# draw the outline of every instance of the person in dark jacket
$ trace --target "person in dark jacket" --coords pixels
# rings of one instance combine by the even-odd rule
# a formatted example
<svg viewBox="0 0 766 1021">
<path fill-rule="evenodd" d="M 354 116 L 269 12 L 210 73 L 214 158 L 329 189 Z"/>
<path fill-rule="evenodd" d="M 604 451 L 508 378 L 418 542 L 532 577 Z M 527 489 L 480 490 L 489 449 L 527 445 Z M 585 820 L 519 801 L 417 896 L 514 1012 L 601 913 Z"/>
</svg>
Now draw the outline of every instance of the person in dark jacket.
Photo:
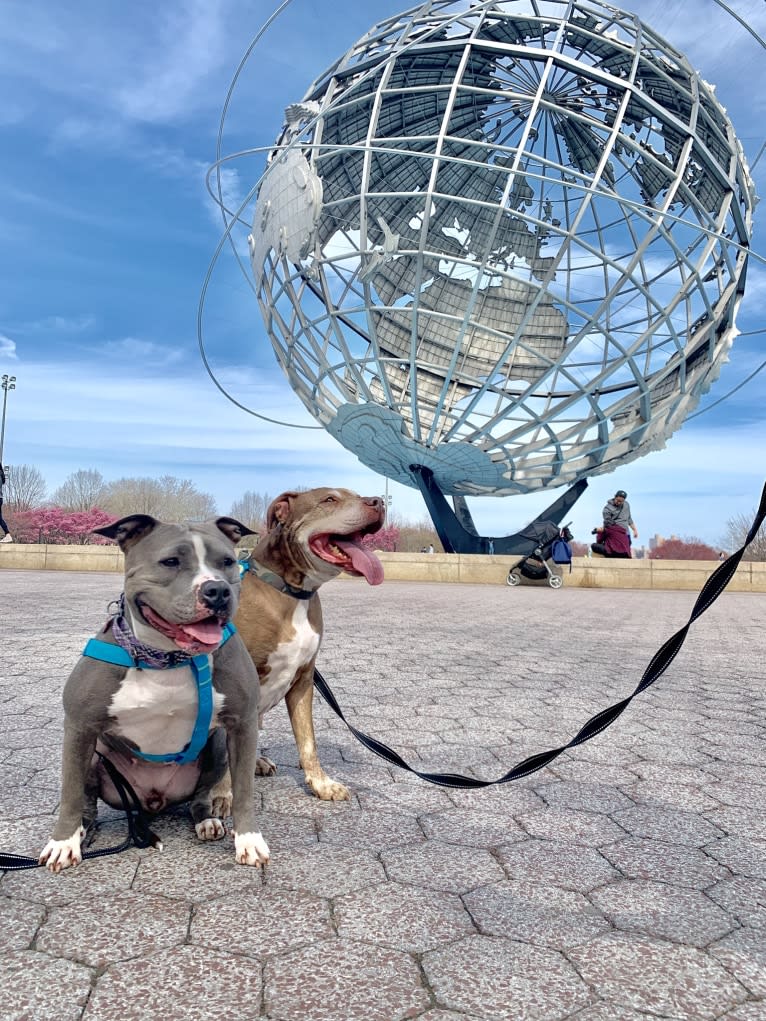
<svg viewBox="0 0 766 1021">
<path fill-rule="evenodd" d="M 623 490 L 618 490 L 613 498 L 608 501 L 604 507 L 602 513 L 603 523 L 601 529 L 595 529 L 598 540 L 591 545 L 592 551 L 605 557 L 624 558 L 631 558 L 631 542 L 629 528 L 633 533 L 634 538 L 638 538 L 638 530 L 632 518 L 630 506 L 627 500 L 627 493 Z"/>
<path fill-rule="evenodd" d="M 6 483 L 6 476 L 2 464 L 0 464 L 0 529 L 2 529 L 3 535 L 2 539 L 0 539 L 0 543 L 9 543 L 13 541 L 8 527 L 2 515 L 3 493 L 3 488 Z"/>
</svg>

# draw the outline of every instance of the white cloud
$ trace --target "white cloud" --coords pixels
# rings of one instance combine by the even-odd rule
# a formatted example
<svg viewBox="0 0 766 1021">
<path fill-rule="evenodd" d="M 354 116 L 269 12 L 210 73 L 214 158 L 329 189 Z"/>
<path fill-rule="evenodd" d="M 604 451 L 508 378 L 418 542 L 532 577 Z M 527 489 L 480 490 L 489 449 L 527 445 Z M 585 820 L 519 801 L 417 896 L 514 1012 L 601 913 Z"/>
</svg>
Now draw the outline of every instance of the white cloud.
<svg viewBox="0 0 766 1021">
<path fill-rule="evenodd" d="M 0 334 L 0 359 L 6 359 L 17 360 L 16 346 L 16 342 L 6 335 Z"/>
</svg>

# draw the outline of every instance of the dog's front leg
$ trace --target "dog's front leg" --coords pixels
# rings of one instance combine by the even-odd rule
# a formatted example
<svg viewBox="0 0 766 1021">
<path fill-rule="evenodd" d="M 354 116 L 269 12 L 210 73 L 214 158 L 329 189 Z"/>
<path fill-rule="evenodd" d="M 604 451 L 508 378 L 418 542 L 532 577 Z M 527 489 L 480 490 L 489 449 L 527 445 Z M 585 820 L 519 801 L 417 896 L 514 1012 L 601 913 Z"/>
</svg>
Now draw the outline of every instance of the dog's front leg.
<svg viewBox="0 0 766 1021">
<path fill-rule="evenodd" d="M 313 720 L 313 676 L 314 666 L 313 662 L 303 669 L 299 678 L 287 693 L 285 700 L 298 751 L 300 765 L 304 772 L 306 782 L 316 796 L 322 800 L 349 800 L 350 793 L 347 787 L 341 783 L 330 778 L 324 771 L 319 761 L 316 744 Z"/>
<path fill-rule="evenodd" d="M 86 783 L 96 745 L 96 733 L 76 727 L 69 718 L 65 720 L 62 760 L 62 778 L 61 799 L 58 819 L 51 838 L 39 855 L 39 862 L 53 872 L 59 872 L 68 867 L 77 865 L 82 861 L 81 842 L 84 836 L 83 817 Z"/>
<path fill-rule="evenodd" d="M 228 730 L 228 755 L 232 786 L 232 809 L 234 829 L 236 863 L 259 867 L 269 861 L 270 854 L 268 846 L 256 826 L 254 803 L 254 776 L 257 744 L 258 726 L 257 713 L 249 719 L 238 722 Z"/>
<path fill-rule="evenodd" d="M 213 731 L 202 753 L 200 778 L 191 802 L 190 809 L 197 837 L 201 840 L 217 840 L 225 837 L 226 829 L 223 819 L 231 812 L 231 801 L 230 778 L 227 765 L 227 743 L 226 734 L 222 727 L 218 727 Z M 220 793 L 222 787 L 228 791 L 228 797 Z"/>
</svg>

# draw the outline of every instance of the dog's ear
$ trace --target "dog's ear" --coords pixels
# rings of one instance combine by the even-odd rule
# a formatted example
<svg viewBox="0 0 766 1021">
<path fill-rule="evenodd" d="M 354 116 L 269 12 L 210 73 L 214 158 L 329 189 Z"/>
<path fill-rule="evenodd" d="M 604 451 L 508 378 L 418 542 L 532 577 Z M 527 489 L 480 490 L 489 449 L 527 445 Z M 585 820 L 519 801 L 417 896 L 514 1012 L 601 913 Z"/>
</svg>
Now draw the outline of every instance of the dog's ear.
<svg viewBox="0 0 766 1021">
<path fill-rule="evenodd" d="M 218 528 L 235 546 L 244 536 L 256 534 L 255 532 L 234 518 L 228 517 L 218 517 L 214 523 Z"/>
<path fill-rule="evenodd" d="M 275 499 L 271 504 L 267 513 L 267 528 L 269 531 L 277 525 L 282 523 L 289 517 L 293 503 L 300 495 L 296 492 L 285 492 Z"/>
<path fill-rule="evenodd" d="M 142 514 L 135 514 L 123 518 L 107 526 L 91 530 L 95 534 L 99 534 L 117 542 L 123 552 L 134 545 L 152 531 L 160 522 L 151 516 Z"/>
</svg>

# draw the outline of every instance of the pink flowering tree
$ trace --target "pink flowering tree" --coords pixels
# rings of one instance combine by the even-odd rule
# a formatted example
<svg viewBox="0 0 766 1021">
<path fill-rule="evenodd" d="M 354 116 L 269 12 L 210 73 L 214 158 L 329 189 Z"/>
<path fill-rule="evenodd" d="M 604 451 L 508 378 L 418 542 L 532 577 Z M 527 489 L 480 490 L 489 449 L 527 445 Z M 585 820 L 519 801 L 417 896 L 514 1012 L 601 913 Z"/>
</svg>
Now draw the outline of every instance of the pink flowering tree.
<svg viewBox="0 0 766 1021">
<path fill-rule="evenodd" d="M 12 533 L 16 542 L 25 543 L 62 544 L 82 545 L 91 544 L 104 544 L 111 541 L 103 537 L 91 534 L 93 529 L 109 524 L 114 520 L 114 516 L 96 507 L 87 511 L 71 511 L 58 507 L 47 507 L 14 513 Z"/>
<path fill-rule="evenodd" d="M 397 526 L 385 526 L 376 533 L 364 536 L 362 540 L 362 544 L 372 550 L 378 550 L 388 552 L 396 552 L 401 532 Z"/>
</svg>

